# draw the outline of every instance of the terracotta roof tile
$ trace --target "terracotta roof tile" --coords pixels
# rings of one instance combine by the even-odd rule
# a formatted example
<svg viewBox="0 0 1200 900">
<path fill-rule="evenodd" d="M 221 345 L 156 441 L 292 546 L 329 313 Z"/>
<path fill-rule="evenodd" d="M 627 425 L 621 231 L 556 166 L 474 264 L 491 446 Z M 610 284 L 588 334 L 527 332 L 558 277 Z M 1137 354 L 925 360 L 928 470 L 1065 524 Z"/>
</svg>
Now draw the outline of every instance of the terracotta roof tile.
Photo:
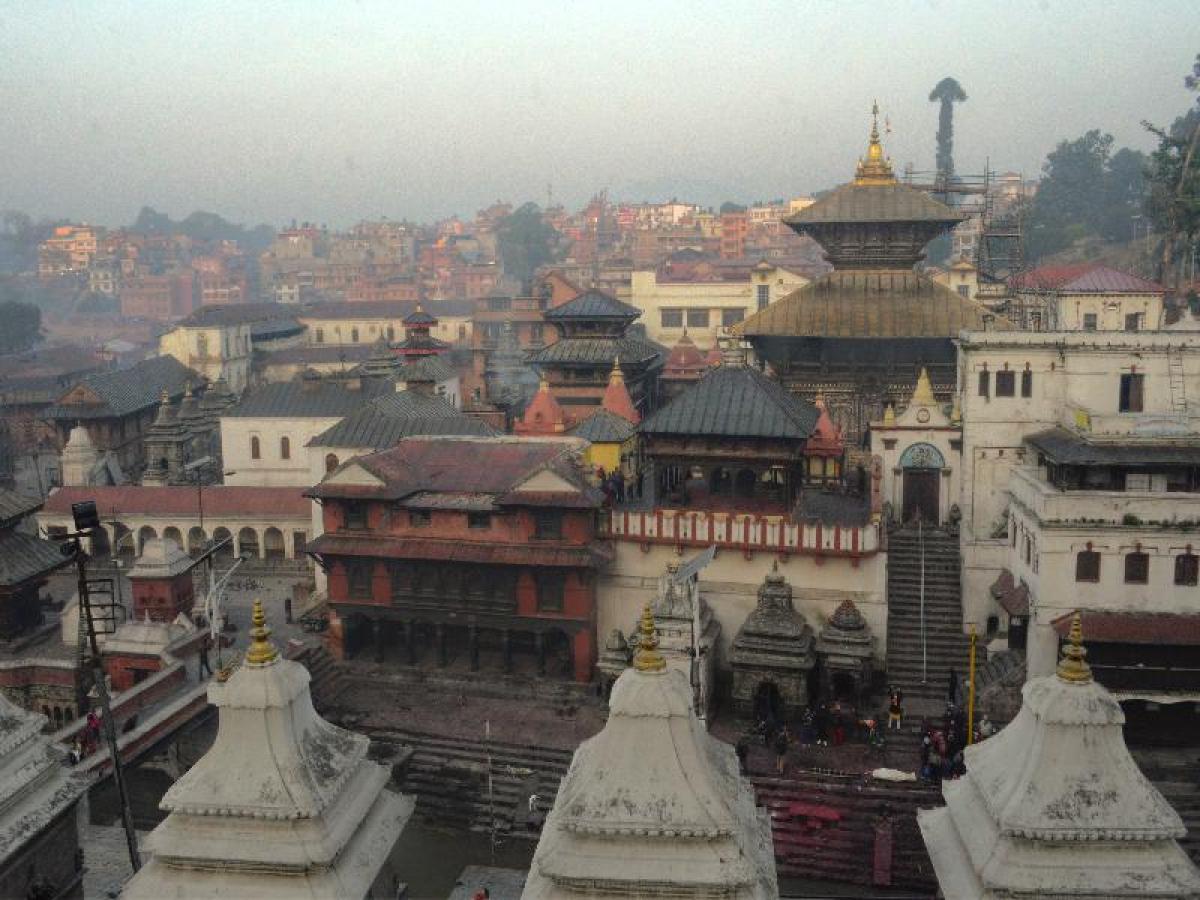
<svg viewBox="0 0 1200 900">
<path fill-rule="evenodd" d="M 1195 646 L 1200 644 L 1200 614 L 1183 614 L 1140 612 L 1120 612 L 1081 610 L 1081 618 L 1084 643 L 1120 643 Z M 1074 613 L 1069 613 L 1053 621 L 1053 628 L 1063 639 L 1068 635 Z"/>
<path fill-rule="evenodd" d="M 1159 284 L 1130 273 L 1115 269 L 1100 263 L 1083 263 L 1070 265 L 1042 266 L 1014 276 L 1009 283 L 1013 288 L 1029 290 L 1051 290 L 1067 293 L 1132 293 L 1139 294 L 1164 292 L 1164 288 Z"/>
<path fill-rule="evenodd" d="M 197 515 L 197 490 L 191 486 L 171 486 L 159 487 L 125 486 L 61 487 L 49 496 L 43 508 L 43 514 L 66 516 L 71 515 L 71 503 L 94 499 L 103 520 L 122 515 L 147 515 L 164 518 L 171 516 L 189 517 Z M 300 488 L 212 485 L 203 488 L 203 504 L 205 517 L 215 521 L 223 516 L 246 517 L 250 516 L 299 518 L 311 515 L 312 507 Z"/>
</svg>

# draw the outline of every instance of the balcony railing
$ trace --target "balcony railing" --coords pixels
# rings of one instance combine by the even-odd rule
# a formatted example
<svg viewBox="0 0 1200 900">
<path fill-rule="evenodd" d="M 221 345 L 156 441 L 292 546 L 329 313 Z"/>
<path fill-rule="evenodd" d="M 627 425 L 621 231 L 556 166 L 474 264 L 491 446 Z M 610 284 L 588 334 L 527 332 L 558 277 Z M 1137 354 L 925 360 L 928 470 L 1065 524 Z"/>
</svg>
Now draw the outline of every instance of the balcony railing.
<svg viewBox="0 0 1200 900">
<path fill-rule="evenodd" d="M 1009 484 L 1009 491 L 1016 502 L 1032 512 L 1042 524 L 1119 526 L 1149 530 L 1200 530 L 1200 493 L 1185 492 L 1082 490 L 1060 490 L 1042 480 L 1038 468 L 1030 466 L 1019 466 L 1013 469 Z"/>
<path fill-rule="evenodd" d="M 859 557 L 872 555 L 880 551 L 880 526 L 875 523 L 857 526 L 817 523 L 793 523 L 783 516 L 660 509 L 638 511 L 614 509 L 608 512 L 608 536 L 615 540 L 641 543 L 732 548 L 748 552 L 761 551 L 801 555 Z"/>
</svg>

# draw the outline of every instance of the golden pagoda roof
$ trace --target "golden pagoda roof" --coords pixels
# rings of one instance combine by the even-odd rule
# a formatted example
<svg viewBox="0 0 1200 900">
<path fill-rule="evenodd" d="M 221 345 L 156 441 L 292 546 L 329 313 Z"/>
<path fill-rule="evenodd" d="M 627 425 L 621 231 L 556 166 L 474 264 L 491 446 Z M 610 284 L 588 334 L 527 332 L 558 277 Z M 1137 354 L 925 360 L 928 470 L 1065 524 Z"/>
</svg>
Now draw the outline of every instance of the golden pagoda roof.
<svg viewBox="0 0 1200 900">
<path fill-rule="evenodd" d="M 734 332 L 743 336 L 903 338 L 954 337 L 964 329 L 983 330 L 985 315 L 994 315 L 992 328 L 1009 331 L 1015 327 L 1004 317 L 992 314 L 983 306 L 911 270 L 881 269 L 845 269 L 829 273 L 784 297 L 735 326 Z"/>
</svg>

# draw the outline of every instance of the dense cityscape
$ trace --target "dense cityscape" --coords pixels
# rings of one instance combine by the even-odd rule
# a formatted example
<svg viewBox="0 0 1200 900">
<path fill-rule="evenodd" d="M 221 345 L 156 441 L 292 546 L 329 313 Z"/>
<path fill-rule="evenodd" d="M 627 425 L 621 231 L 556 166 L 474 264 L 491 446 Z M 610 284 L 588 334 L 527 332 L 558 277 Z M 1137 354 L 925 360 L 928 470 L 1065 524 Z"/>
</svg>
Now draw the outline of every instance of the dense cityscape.
<svg viewBox="0 0 1200 900">
<path fill-rule="evenodd" d="M 837 181 L 764 197 L 635 196 L 600 185 L 582 205 L 554 197 L 487 201 L 474 215 L 244 225 L 204 210 L 177 219 L 147 204 L 129 225 L 5 208 L 0 219 L 0 898 L 642 898 L 1200 898 L 1200 135 L 1200 55 L 1178 60 L 1176 117 L 1143 123 L 1133 147 L 1101 128 L 1056 136 L 1036 173 L 955 129 L 974 87 L 951 76 L 932 79 L 919 134 L 907 133 L 857 77 L 858 106 L 840 111 L 860 137 L 832 155 Z M 894 140 L 921 155 L 893 160 Z"/>
</svg>

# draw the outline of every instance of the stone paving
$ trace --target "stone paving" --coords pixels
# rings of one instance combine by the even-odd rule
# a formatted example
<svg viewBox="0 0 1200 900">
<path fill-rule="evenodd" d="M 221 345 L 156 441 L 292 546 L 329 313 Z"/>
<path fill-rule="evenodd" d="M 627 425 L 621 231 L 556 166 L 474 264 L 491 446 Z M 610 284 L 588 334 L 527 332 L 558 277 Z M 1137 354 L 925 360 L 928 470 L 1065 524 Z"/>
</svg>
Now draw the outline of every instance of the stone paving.
<svg viewBox="0 0 1200 900">
<path fill-rule="evenodd" d="M 83 886 L 85 900 L 95 900 L 118 897 L 122 884 L 132 875 L 124 829 L 119 825 L 95 825 L 86 820 L 86 816 L 82 818 L 80 842 L 85 851 L 85 867 Z M 139 844 L 143 842 L 148 832 L 137 832 Z"/>
</svg>

